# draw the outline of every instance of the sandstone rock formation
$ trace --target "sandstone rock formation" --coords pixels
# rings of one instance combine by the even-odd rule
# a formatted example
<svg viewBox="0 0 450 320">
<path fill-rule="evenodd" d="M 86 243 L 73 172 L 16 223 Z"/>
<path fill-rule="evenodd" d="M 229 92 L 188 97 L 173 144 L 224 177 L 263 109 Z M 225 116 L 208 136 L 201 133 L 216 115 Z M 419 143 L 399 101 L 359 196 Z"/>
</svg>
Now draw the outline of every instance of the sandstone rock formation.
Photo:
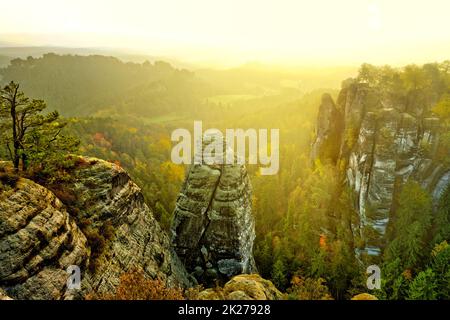
<svg viewBox="0 0 450 320">
<path fill-rule="evenodd" d="M 12 299 L 8 296 L 6 294 L 1 288 L 0 291 L 0 300 L 14 300 Z"/>
<path fill-rule="evenodd" d="M 363 293 L 356 295 L 351 298 L 351 300 L 377 300 L 379 299 L 375 296 L 367 293 Z"/>
<path fill-rule="evenodd" d="M 122 273 L 135 268 L 143 269 L 148 277 L 161 279 L 171 286 L 187 287 L 192 283 L 181 262 L 171 248 L 168 236 L 164 233 L 148 208 L 138 187 L 119 166 L 95 158 L 80 158 L 77 164 L 70 174 L 71 180 L 57 186 L 56 194 L 61 194 L 62 202 L 50 190 L 27 179 L 20 179 L 16 187 L 12 190 L 0 192 L 0 287 L 13 299 L 64 299 L 81 298 L 89 291 L 112 292 L 119 283 L 119 278 Z M 79 265 L 82 273 L 82 291 L 66 290 L 66 283 L 68 276 L 65 269 L 70 265 Z M 103 237 L 105 244 L 99 245 L 99 234 Z"/>
<path fill-rule="evenodd" d="M 75 223 L 60 200 L 49 190 L 27 179 L 19 179 L 15 189 L 2 192 L 0 198 L 0 286 L 6 289 L 8 295 L 17 299 L 62 299 L 66 292 L 66 284 L 68 277 L 66 270 L 69 265 L 85 266 L 88 255 L 86 238 Z"/>
<path fill-rule="evenodd" d="M 194 275 L 199 282 L 208 285 L 213 284 L 217 280 L 225 281 L 238 274 L 256 272 L 252 251 L 255 234 L 251 203 L 251 187 L 245 166 L 236 164 L 193 164 L 191 167 L 183 187 L 177 200 L 172 228 L 173 245 L 178 255 L 185 265 L 187 270 Z M 211 143 L 212 139 L 204 141 L 205 146 Z"/>
<path fill-rule="evenodd" d="M 271 281 L 262 278 L 256 274 L 245 274 L 236 276 L 226 283 L 223 288 L 213 288 L 204 290 L 199 293 L 198 298 L 200 300 L 279 300 L 283 299 L 283 294 L 275 287 Z"/>
<path fill-rule="evenodd" d="M 390 215 L 394 208 L 396 194 L 403 183 L 412 178 L 422 183 L 437 200 L 450 179 L 450 169 L 435 161 L 435 154 L 439 143 L 440 127 L 439 119 L 433 116 L 423 108 L 415 107 L 406 109 L 367 84 L 354 81 L 346 81 L 335 104 L 325 95 L 318 116 L 316 138 L 312 146 L 312 157 L 334 162 L 346 170 L 346 181 L 353 191 L 354 204 L 360 216 L 360 224 L 359 228 L 362 233 L 369 228 L 374 236 L 362 236 L 367 241 L 363 252 L 378 256 L 387 227 Z M 333 143 L 339 147 L 333 147 Z"/>
<path fill-rule="evenodd" d="M 104 230 L 107 223 L 112 227 L 113 235 L 107 242 L 105 248 L 96 259 L 95 268 L 85 274 L 83 284 L 87 291 L 91 288 L 98 292 L 109 292 L 119 284 L 120 275 L 125 272 L 137 268 L 142 268 L 149 277 L 162 279 L 170 286 L 179 286 L 184 287 L 190 284 L 186 271 L 171 247 L 168 236 L 162 230 L 145 203 L 140 188 L 133 182 L 125 171 L 117 165 L 94 158 L 84 158 L 85 165 L 81 165 L 71 173 L 74 182 L 66 186 L 73 191 L 77 198 L 75 206 L 69 206 L 69 210 L 75 211 L 80 221 L 83 217 L 88 224 L 99 230 Z"/>
<path fill-rule="evenodd" d="M 312 146 L 311 155 L 312 159 L 331 159 L 335 162 L 339 153 L 340 144 L 343 126 L 343 117 L 337 108 L 330 94 L 323 94 L 316 125 L 316 138 Z"/>
</svg>

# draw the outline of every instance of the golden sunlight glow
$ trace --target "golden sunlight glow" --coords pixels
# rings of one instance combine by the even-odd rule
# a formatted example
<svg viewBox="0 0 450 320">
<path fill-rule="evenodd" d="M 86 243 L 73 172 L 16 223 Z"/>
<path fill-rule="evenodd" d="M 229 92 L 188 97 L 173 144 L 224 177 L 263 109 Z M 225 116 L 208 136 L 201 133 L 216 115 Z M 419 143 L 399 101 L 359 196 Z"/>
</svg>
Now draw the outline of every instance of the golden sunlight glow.
<svg viewBox="0 0 450 320">
<path fill-rule="evenodd" d="M 450 9 L 450 0 L 413 1 L 409 0 L 250 0 L 94 0 L 17 0 L 12 1 L 2 1 L 0 13 L 0 42 L 8 42 L 23 45 L 48 45 L 82 47 L 104 47 L 125 48 L 134 52 L 170 56 L 193 62 L 213 62 L 224 65 L 256 60 L 286 64 L 358 64 L 363 62 L 392 64 L 450 59 L 450 30 L 448 16 Z"/>
</svg>

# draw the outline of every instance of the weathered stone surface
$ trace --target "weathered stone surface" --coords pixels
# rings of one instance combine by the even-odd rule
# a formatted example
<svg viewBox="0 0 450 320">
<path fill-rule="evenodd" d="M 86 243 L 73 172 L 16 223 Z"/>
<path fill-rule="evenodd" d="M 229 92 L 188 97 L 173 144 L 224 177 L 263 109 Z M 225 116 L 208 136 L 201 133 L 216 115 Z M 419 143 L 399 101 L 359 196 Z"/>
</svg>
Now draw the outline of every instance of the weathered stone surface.
<svg viewBox="0 0 450 320">
<path fill-rule="evenodd" d="M 168 236 L 160 227 L 149 208 L 145 203 L 140 188 L 133 182 L 125 171 L 117 165 L 101 160 L 93 158 L 82 158 L 88 164 L 80 166 L 71 173 L 73 177 L 73 183 L 66 185 L 77 195 L 76 208 L 69 206 L 69 210 L 77 213 L 79 219 L 83 218 L 88 220 L 90 225 L 100 230 L 107 223 L 113 227 L 113 236 L 107 242 L 104 250 L 97 259 L 95 269 L 85 270 L 82 284 L 85 292 L 92 290 L 99 292 L 112 292 L 119 283 L 120 274 L 137 268 L 142 269 L 148 277 L 161 279 L 171 286 L 187 287 L 191 284 L 189 277 L 182 264 L 171 247 Z"/>
<path fill-rule="evenodd" d="M 379 299 L 375 296 L 367 293 L 360 293 L 362 294 L 355 295 L 355 296 L 350 299 L 352 300 L 377 300 Z"/>
<path fill-rule="evenodd" d="M 283 294 L 273 285 L 271 281 L 263 279 L 257 274 L 242 274 L 234 277 L 225 284 L 223 288 L 219 288 L 207 289 L 199 293 L 198 299 L 201 300 L 279 300 L 283 299 Z"/>
<path fill-rule="evenodd" d="M 360 216 L 360 230 L 367 245 L 361 250 L 372 255 L 378 255 L 383 244 L 390 215 L 394 208 L 396 195 L 403 183 L 412 178 L 418 181 L 431 192 L 436 202 L 450 178 L 449 168 L 433 160 L 439 143 L 440 122 L 438 118 L 424 116 L 423 107 L 406 111 L 394 104 L 375 89 L 363 83 L 348 80 L 341 90 L 336 105 L 326 97 L 319 110 L 317 137 L 312 146 L 312 159 L 321 158 L 321 154 L 335 162 L 336 153 L 334 148 L 324 142 L 330 131 L 341 140 L 336 143 L 340 146 L 338 161 L 346 167 L 346 179 L 353 192 L 354 204 Z M 331 126 L 330 121 L 336 121 L 340 124 L 340 116 L 335 115 L 343 111 L 343 126 Z M 363 235 L 369 229 L 371 236 Z"/>
<path fill-rule="evenodd" d="M 432 194 L 434 199 L 438 199 L 442 196 L 445 189 L 449 184 L 450 186 L 450 171 L 449 171 L 445 173 L 444 173 L 435 185 L 435 187 L 433 190 Z"/>
<path fill-rule="evenodd" d="M 201 282 L 208 285 L 213 284 L 215 280 L 227 280 L 234 275 L 244 273 L 251 273 L 256 271 L 252 252 L 255 235 L 251 203 L 251 187 L 245 166 L 236 164 L 195 164 L 191 167 L 183 187 L 177 200 L 172 228 L 172 243 L 178 255 L 185 265 L 187 270 L 192 273 Z"/>
<path fill-rule="evenodd" d="M 217 288 L 210 288 L 200 292 L 196 298 L 196 300 L 225 300 L 225 298 L 222 291 Z"/>
<path fill-rule="evenodd" d="M 226 296 L 230 296 L 234 292 L 240 291 L 244 293 L 250 298 L 254 300 L 277 300 L 282 299 L 282 295 L 279 290 L 275 287 L 271 281 L 263 279 L 262 277 L 257 274 L 253 274 L 249 275 L 240 275 L 236 276 L 226 283 L 224 287 L 224 292 Z"/>
<path fill-rule="evenodd" d="M 343 114 L 337 109 L 332 97 L 328 94 L 324 94 L 322 97 L 322 102 L 319 108 L 319 112 L 316 127 L 316 137 L 312 145 L 311 155 L 312 159 L 330 159 L 335 162 L 339 155 L 340 141 L 342 132 L 343 120 Z"/>
<path fill-rule="evenodd" d="M 66 284 L 68 277 L 66 270 L 69 265 L 84 266 L 88 255 L 86 244 L 87 240 L 68 213 L 61 201 L 49 190 L 27 179 L 19 179 L 15 189 L 0 193 L 0 284 L 9 296 L 18 299 L 62 299 L 66 293 Z"/>
<path fill-rule="evenodd" d="M 13 299 L 6 295 L 6 294 L 0 287 L 0 300 L 13 300 Z"/>
<path fill-rule="evenodd" d="M 0 288 L 4 289 L 7 295 L 15 299 L 77 299 L 92 291 L 112 293 L 119 283 L 120 275 L 132 269 L 143 269 L 147 277 L 163 279 L 167 285 L 184 287 L 191 286 L 191 280 L 184 267 L 171 247 L 169 237 L 162 230 L 145 203 L 140 190 L 123 169 L 116 165 L 95 158 L 80 158 L 79 162 L 70 174 L 71 181 L 60 184 L 55 192 L 69 193 L 77 200 L 62 202 L 50 190 L 27 179 L 20 179 L 15 189 L 0 192 Z M 93 268 L 93 249 L 84 233 L 91 229 L 109 233 L 104 246 L 95 258 L 95 263 Z M 82 290 L 65 290 L 68 277 L 66 270 L 69 265 L 79 265 L 82 275 Z"/>
</svg>

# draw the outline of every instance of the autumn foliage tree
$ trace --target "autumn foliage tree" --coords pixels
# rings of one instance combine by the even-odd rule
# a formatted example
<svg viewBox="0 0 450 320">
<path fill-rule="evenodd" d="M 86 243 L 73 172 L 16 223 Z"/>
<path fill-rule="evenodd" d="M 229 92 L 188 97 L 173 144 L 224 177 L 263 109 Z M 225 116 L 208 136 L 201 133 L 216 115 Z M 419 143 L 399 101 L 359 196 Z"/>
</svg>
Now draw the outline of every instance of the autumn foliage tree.
<svg viewBox="0 0 450 320">
<path fill-rule="evenodd" d="M 132 270 L 120 276 L 120 283 L 115 293 L 113 294 L 89 294 L 85 299 L 92 300 L 170 300 L 184 300 L 182 288 L 168 288 L 163 281 L 159 279 L 154 280 L 146 278 L 142 270 Z"/>
<path fill-rule="evenodd" d="M 289 299 L 296 300 L 333 300 L 328 288 L 325 284 L 325 280 L 321 278 L 313 279 L 315 278 L 305 278 L 297 276 L 292 277 L 291 286 L 287 291 Z"/>
</svg>

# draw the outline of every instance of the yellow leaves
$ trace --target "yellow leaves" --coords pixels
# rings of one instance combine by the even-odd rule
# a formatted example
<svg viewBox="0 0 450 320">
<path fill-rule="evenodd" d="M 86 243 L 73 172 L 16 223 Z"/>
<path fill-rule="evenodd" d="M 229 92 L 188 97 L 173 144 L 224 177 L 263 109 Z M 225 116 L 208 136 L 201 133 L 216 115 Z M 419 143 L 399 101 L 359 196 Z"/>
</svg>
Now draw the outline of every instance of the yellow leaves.
<svg viewBox="0 0 450 320">
<path fill-rule="evenodd" d="M 129 132 L 133 134 L 136 134 L 138 130 L 137 128 L 132 127 L 127 129 L 128 131 Z"/>
<path fill-rule="evenodd" d="M 303 279 L 302 281 L 301 277 L 295 275 L 295 276 L 292 277 L 291 284 L 293 286 L 298 286 L 302 284 L 303 283 Z"/>
<path fill-rule="evenodd" d="M 137 159 L 135 161 L 135 168 L 139 171 L 144 172 L 146 171 L 148 167 L 146 163 L 141 161 Z"/>
<path fill-rule="evenodd" d="M 158 150 L 162 150 L 164 152 L 170 152 L 172 148 L 172 144 L 170 139 L 166 136 L 162 136 L 158 141 L 156 145 L 158 149 Z"/>
<path fill-rule="evenodd" d="M 410 269 L 407 269 L 403 271 L 402 276 L 407 280 L 411 280 L 412 278 L 412 273 Z"/>
<path fill-rule="evenodd" d="M 450 118 L 450 96 L 449 94 L 445 94 L 437 104 L 432 110 L 435 113 L 440 117 L 444 119 L 446 119 Z"/>
<path fill-rule="evenodd" d="M 160 165 L 160 169 L 163 175 L 167 177 L 170 182 L 176 182 L 183 181 L 185 176 L 185 170 L 183 165 L 178 165 L 173 163 L 169 161 L 166 161 Z"/>
<path fill-rule="evenodd" d="M 435 257 L 442 251 L 446 249 L 449 245 L 445 239 L 444 241 L 438 244 L 436 244 L 432 251 L 432 256 Z"/>
</svg>

